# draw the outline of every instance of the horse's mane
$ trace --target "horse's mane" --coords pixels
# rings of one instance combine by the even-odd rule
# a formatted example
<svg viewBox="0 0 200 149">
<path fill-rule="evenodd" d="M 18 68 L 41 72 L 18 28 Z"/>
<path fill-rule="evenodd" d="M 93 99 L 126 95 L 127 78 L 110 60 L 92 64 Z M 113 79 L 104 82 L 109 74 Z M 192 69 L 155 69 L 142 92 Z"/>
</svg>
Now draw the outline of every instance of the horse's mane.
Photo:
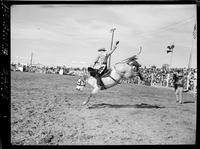
<svg viewBox="0 0 200 149">
<path fill-rule="evenodd" d="M 138 67 L 142 66 L 137 62 L 138 57 L 137 56 L 141 53 L 142 47 L 140 47 L 140 49 L 139 53 L 128 58 L 122 61 L 123 62 L 127 63 L 129 65 Z"/>
<path fill-rule="evenodd" d="M 122 61 L 128 63 L 138 60 L 136 59 L 138 59 L 137 56 L 138 55 L 134 55 Z"/>
<path fill-rule="evenodd" d="M 128 65 L 137 67 L 137 68 L 141 66 L 137 61 L 138 57 L 137 59 L 137 55 L 134 55 L 122 61 L 123 63 L 127 63 Z"/>
</svg>

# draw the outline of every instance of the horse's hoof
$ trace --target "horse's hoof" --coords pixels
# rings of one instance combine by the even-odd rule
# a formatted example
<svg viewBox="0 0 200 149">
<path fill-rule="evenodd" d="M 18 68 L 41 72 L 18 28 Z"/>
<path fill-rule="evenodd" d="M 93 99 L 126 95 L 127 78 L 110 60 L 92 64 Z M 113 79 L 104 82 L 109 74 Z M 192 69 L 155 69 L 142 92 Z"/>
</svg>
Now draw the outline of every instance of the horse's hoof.
<svg viewBox="0 0 200 149">
<path fill-rule="evenodd" d="M 89 102 L 87 101 L 85 101 L 81 104 L 84 105 L 85 105 Z"/>
</svg>

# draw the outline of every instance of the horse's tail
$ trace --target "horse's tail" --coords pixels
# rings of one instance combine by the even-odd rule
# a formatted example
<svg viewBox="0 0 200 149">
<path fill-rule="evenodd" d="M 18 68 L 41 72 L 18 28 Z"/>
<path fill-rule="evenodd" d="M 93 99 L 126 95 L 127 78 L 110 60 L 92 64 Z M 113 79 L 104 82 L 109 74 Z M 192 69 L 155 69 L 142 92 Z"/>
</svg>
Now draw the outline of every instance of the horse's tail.
<svg viewBox="0 0 200 149">
<path fill-rule="evenodd" d="M 135 55 L 139 55 L 141 53 L 142 49 L 142 47 L 140 47 L 140 52 L 139 50 L 138 54 Z"/>
<path fill-rule="evenodd" d="M 137 54 L 130 57 L 122 61 L 124 63 L 126 63 L 131 66 L 135 66 L 137 69 L 137 71 L 140 66 L 141 68 L 141 66 L 137 61 L 138 57 L 137 57 L 141 52 L 142 48 L 140 46 L 140 50 Z"/>
<path fill-rule="evenodd" d="M 130 57 L 122 61 L 123 62 L 129 63 L 132 62 L 136 61 L 138 58 L 137 56 L 141 53 L 142 49 L 142 47 L 140 47 L 140 50 L 137 54 Z"/>
</svg>

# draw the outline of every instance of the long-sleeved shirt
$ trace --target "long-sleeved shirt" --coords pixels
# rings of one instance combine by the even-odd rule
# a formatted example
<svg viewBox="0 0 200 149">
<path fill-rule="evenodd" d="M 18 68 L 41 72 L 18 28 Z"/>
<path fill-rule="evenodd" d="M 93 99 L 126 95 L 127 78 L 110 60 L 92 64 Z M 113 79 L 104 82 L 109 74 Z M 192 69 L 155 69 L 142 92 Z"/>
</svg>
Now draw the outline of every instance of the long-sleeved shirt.
<svg viewBox="0 0 200 149">
<path fill-rule="evenodd" d="M 95 62 L 99 63 L 100 65 L 108 63 L 107 62 L 108 56 L 106 52 L 104 53 L 100 53 L 96 59 Z"/>
</svg>

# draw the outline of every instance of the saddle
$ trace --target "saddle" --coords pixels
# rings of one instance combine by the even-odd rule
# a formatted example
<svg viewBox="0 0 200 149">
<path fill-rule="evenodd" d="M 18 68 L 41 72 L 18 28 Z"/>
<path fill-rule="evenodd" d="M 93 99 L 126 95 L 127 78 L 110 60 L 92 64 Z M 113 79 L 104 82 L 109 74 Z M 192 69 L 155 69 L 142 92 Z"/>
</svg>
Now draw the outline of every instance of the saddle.
<svg viewBox="0 0 200 149">
<path fill-rule="evenodd" d="M 97 84 L 100 88 L 101 90 L 106 89 L 106 88 L 103 82 L 102 83 L 102 78 L 108 77 L 110 74 L 111 73 L 111 69 L 107 69 L 104 73 L 100 75 L 98 72 L 98 70 L 91 67 L 88 67 L 88 71 L 92 77 L 93 77 L 97 79 Z"/>
</svg>

